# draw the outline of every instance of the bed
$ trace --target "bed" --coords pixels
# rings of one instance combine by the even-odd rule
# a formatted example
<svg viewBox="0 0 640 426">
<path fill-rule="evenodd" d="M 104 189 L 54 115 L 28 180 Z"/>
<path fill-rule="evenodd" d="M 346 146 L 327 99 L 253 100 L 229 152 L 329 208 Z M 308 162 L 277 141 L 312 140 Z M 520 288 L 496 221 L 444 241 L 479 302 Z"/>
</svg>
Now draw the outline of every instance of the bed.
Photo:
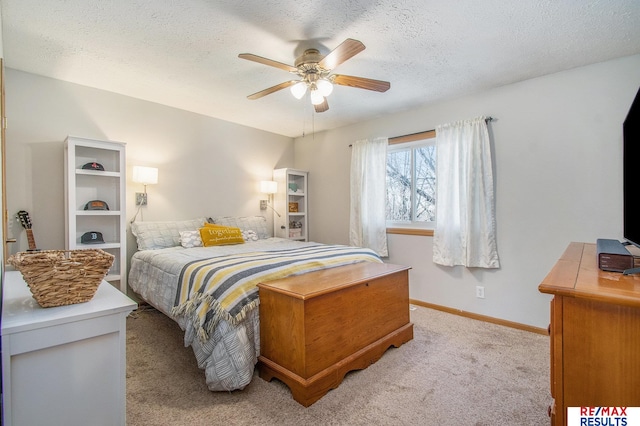
<svg viewBox="0 0 640 426">
<path fill-rule="evenodd" d="M 360 262 L 382 262 L 378 255 L 370 249 L 287 240 L 270 236 L 266 228 L 266 221 L 262 216 L 250 217 L 233 217 L 201 218 L 185 221 L 159 222 L 135 222 L 130 226 L 138 244 L 138 251 L 132 256 L 128 284 L 142 299 L 178 323 L 184 333 L 184 345 L 192 347 L 199 367 L 204 370 L 208 388 L 213 391 L 229 391 L 243 389 L 251 382 L 260 351 L 259 301 L 257 283 Z M 199 231 L 206 223 L 212 223 L 225 230 L 233 229 L 234 243 L 225 244 L 226 233 L 222 243 L 204 247 L 202 241 L 208 239 Z"/>
</svg>

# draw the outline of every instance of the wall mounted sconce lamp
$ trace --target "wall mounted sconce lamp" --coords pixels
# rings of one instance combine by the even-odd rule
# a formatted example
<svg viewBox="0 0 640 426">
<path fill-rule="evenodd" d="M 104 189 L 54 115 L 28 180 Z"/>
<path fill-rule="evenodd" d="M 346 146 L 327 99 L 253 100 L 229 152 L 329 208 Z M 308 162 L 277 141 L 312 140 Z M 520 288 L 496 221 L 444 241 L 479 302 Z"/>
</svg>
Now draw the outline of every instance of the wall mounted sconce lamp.
<svg viewBox="0 0 640 426">
<path fill-rule="evenodd" d="M 269 204 L 271 203 L 273 194 L 277 193 L 277 182 L 273 181 L 260 181 L 260 192 L 268 195 L 268 200 L 260 200 L 260 209 L 265 210 L 269 207 L 280 217 L 282 216 Z"/>
<path fill-rule="evenodd" d="M 134 166 L 132 180 L 136 183 L 142 183 L 144 186 L 144 192 L 142 193 L 136 192 L 136 206 L 138 206 L 135 214 L 129 223 L 133 223 L 136 219 L 143 205 L 147 205 L 147 193 L 146 186 L 152 184 L 157 184 L 158 180 L 158 169 L 152 167 Z"/>
<path fill-rule="evenodd" d="M 136 192 L 136 205 L 138 206 L 147 205 L 147 193 L 146 186 L 152 184 L 157 184 L 158 180 L 158 169 L 153 167 L 133 166 L 133 182 L 138 183 L 142 183 L 144 186 L 144 192 L 142 193 Z"/>
</svg>

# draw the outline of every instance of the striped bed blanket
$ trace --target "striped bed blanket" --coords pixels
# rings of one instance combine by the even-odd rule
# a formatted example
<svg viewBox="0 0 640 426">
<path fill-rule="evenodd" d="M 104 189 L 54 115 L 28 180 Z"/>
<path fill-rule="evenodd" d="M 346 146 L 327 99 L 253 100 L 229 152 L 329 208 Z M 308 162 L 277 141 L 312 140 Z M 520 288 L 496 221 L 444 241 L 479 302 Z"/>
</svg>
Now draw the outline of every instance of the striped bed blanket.
<svg viewBox="0 0 640 426">
<path fill-rule="evenodd" d="M 202 343 L 207 340 L 220 320 L 224 319 L 233 325 L 237 325 L 248 313 L 259 306 L 257 283 L 329 268 L 361 262 L 383 262 L 373 250 L 341 245 L 315 245 L 297 248 L 290 248 L 271 251 L 251 252 L 217 257 L 189 262 L 181 270 L 172 315 L 183 316 L 192 323 Z"/>
</svg>

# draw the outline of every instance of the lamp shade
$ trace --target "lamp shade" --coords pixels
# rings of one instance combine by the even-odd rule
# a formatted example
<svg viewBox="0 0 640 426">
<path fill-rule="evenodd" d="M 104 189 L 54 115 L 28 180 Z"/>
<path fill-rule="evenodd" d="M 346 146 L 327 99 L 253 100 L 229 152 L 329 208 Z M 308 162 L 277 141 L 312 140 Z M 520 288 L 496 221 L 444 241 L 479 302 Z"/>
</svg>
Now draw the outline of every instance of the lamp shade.
<svg viewBox="0 0 640 426">
<path fill-rule="evenodd" d="M 316 89 L 312 89 L 310 95 L 311 99 L 311 103 L 314 105 L 318 105 L 322 103 L 323 103 L 324 99 L 320 91 Z"/>
<path fill-rule="evenodd" d="M 270 194 L 275 194 L 277 191 L 277 182 L 273 181 L 261 181 L 260 184 L 260 191 L 261 193 Z"/>
<path fill-rule="evenodd" d="M 333 88 L 333 84 L 329 81 L 323 78 L 321 79 L 317 80 L 316 85 L 323 97 L 325 97 L 329 96 L 332 92 Z"/>
<path fill-rule="evenodd" d="M 307 89 L 307 85 L 305 81 L 301 81 L 291 86 L 290 90 L 294 97 L 298 99 L 301 99 L 304 95 Z"/>
<path fill-rule="evenodd" d="M 158 168 L 139 166 L 133 166 L 133 182 L 140 183 L 145 185 L 152 184 L 157 184 L 158 180 Z"/>
</svg>

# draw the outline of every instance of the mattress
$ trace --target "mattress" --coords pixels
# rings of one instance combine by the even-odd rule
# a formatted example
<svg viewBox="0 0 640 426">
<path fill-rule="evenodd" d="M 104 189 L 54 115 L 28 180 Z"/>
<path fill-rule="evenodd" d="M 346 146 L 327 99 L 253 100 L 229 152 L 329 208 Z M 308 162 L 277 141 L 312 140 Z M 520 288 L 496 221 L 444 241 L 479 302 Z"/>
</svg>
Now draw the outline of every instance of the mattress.
<svg viewBox="0 0 640 426">
<path fill-rule="evenodd" d="M 199 367 L 204 370 L 208 388 L 213 391 L 228 391 L 242 389 L 250 383 L 260 350 L 259 309 L 250 309 L 237 318 L 218 318 L 214 326 L 203 339 L 196 321 L 188 315 L 176 314 L 176 307 L 182 274 L 186 267 L 204 259 L 223 258 L 259 252 L 278 252 L 308 247 L 325 246 L 314 242 L 302 242 L 279 238 L 268 238 L 245 244 L 206 247 L 184 248 L 180 246 L 153 250 L 142 250 L 135 253 L 132 258 L 128 282 L 131 288 L 144 300 L 177 322 L 184 332 L 184 345 L 192 347 Z M 378 256 L 371 251 L 371 261 L 380 261 Z M 366 253 L 369 249 L 357 249 Z"/>
</svg>

